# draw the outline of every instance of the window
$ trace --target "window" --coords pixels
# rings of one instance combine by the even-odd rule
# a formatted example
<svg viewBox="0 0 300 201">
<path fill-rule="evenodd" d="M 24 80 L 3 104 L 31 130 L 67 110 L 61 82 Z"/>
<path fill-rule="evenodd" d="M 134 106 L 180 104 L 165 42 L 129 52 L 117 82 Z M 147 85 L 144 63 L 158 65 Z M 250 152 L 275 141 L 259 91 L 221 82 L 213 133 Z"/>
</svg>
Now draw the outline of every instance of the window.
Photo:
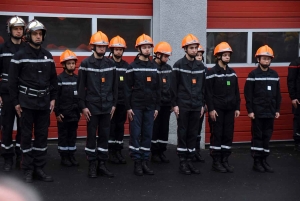
<svg viewBox="0 0 300 201">
<path fill-rule="evenodd" d="M 102 31 L 104 33 L 108 36 L 109 40 L 114 37 L 118 35 L 122 37 L 126 41 L 127 47 L 126 52 L 134 52 L 138 51 L 134 48 L 137 37 L 144 33 L 148 35 L 151 35 L 151 20 L 149 19 L 104 19 L 100 18 L 102 19 L 97 19 L 97 27 L 98 31 Z"/>
<path fill-rule="evenodd" d="M 46 48 L 50 51 L 53 52 L 57 51 L 61 52 L 67 49 L 69 49 L 73 51 L 78 52 L 90 51 L 89 46 L 89 42 L 92 32 L 91 34 L 92 27 L 91 18 L 77 18 L 55 17 L 34 17 L 39 21 L 44 24 L 47 30 L 46 38 L 42 46 Z"/>
<path fill-rule="evenodd" d="M 9 39 L 9 38 L 6 28 L 7 21 L 12 17 L 15 15 L 6 16 L 8 15 L 0 15 L 0 44 L 3 43 Z M 20 17 L 26 22 L 28 22 L 28 17 L 26 16 L 18 16 Z"/>
<path fill-rule="evenodd" d="M 206 63 L 209 64 L 213 64 L 215 63 L 214 50 L 215 46 L 222 42 L 227 42 L 231 47 L 233 51 L 230 62 L 233 63 L 246 63 L 247 61 L 247 41 L 248 33 L 246 32 L 208 32 L 207 35 L 207 44 L 206 59 Z"/>
<path fill-rule="evenodd" d="M 299 52 L 299 32 L 253 32 L 252 38 L 252 62 L 255 64 L 256 60 L 254 56 L 258 48 L 264 45 L 266 45 L 270 46 L 273 50 L 274 54 L 274 58 L 271 62 L 289 62 L 293 60 L 298 57 Z"/>
</svg>

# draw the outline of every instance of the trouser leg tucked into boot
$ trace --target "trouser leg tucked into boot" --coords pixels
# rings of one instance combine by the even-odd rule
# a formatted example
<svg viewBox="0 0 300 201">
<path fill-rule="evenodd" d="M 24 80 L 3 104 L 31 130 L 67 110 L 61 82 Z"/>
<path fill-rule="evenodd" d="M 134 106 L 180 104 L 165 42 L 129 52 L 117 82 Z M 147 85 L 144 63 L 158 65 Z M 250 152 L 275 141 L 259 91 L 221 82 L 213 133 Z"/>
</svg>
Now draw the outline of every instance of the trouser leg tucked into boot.
<svg viewBox="0 0 300 201">
<path fill-rule="evenodd" d="M 72 166 L 72 164 L 70 160 L 69 155 L 66 153 L 61 153 L 61 165 L 68 167 Z"/>
<path fill-rule="evenodd" d="M 213 159 L 212 170 L 218 172 L 225 173 L 228 171 L 222 166 L 221 161 L 221 157 L 219 156 L 213 156 Z"/>
<path fill-rule="evenodd" d="M 89 161 L 89 165 L 88 176 L 91 178 L 97 178 L 97 167 L 96 160 L 91 160 L 93 161 Z"/>
<path fill-rule="evenodd" d="M 119 161 L 119 163 L 124 164 L 126 164 L 127 163 L 121 152 L 121 150 L 117 150 L 119 151 L 116 151 L 116 157 Z"/>
<path fill-rule="evenodd" d="M 264 173 L 265 171 L 264 167 L 262 165 L 262 161 L 261 157 L 254 157 L 254 161 L 253 170 L 259 172 Z"/>
<path fill-rule="evenodd" d="M 190 175 L 191 173 L 190 169 L 189 168 L 185 157 L 181 156 L 179 158 L 180 162 L 179 169 L 180 173 L 187 175 Z"/>
<path fill-rule="evenodd" d="M 135 160 L 134 165 L 134 174 L 138 176 L 142 176 L 143 175 L 142 164 L 141 160 Z"/>
<path fill-rule="evenodd" d="M 205 160 L 201 154 L 200 149 L 197 149 L 195 153 L 195 155 L 193 159 L 193 162 L 200 162 L 204 163 L 205 161 Z"/>
<path fill-rule="evenodd" d="M 114 174 L 108 170 L 106 166 L 105 161 L 101 160 L 99 160 L 98 167 L 98 173 L 103 176 L 112 177 L 110 178 L 114 177 Z"/>
<path fill-rule="evenodd" d="M 149 165 L 147 160 L 143 160 L 142 163 L 142 169 L 144 174 L 149 175 L 154 175 L 154 171 L 149 168 Z"/>
<path fill-rule="evenodd" d="M 223 156 L 222 159 L 222 163 L 223 167 L 228 171 L 226 172 L 233 173 L 234 171 L 234 167 L 230 165 L 229 166 L 228 159 L 229 156 Z"/>
<path fill-rule="evenodd" d="M 199 170 L 196 168 L 194 166 L 192 162 L 192 159 L 188 158 L 187 160 L 187 164 L 189 169 L 191 173 L 196 174 L 200 174 L 200 170 Z"/>
<path fill-rule="evenodd" d="M 115 150 L 111 150 L 110 152 L 109 150 L 109 162 L 110 162 L 114 164 L 119 164 L 120 162 L 116 155 L 116 151 Z"/>
<path fill-rule="evenodd" d="M 70 155 L 69 153 L 69 158 L 71 163 L 72 163 L 73 166 L 79 166 L 79 164 L 75 157 L 73 153 L 71 153 Z"/>
</svg>

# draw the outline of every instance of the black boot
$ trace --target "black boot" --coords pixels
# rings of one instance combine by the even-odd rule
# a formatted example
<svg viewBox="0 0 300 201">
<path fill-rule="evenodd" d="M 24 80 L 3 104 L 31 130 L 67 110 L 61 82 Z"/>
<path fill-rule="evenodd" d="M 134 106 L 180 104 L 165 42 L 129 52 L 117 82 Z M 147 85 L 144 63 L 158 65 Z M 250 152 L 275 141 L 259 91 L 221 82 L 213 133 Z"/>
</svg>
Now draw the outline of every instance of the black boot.
<svg viewBox="0 0 300 201">
<path fill-rule="evenodd" d="M 24 171 L 24 181 L 27 183 L 32 183 L 33 181 L 33 171 L 31 170 L 28 170 Z"/>
<path fill-rule="evenodd" d="M 159 157 L 161 161 L 161 162 L 166 163 L 170 163 L 170 160 L 166 158 L 165 154 L 163 153 L 162 152 L 159 156 Z"/>
<path fill-rule="evenodd" d="M 226 172 L 233 173 L 234 171 L 234 167 L 229 165 L 228 160 L 228 156 L 223 156 L 222 159 L 222 163 L 223 167 L 228 171 Z"/>
<path fill-rule="evenodd" d="M 16 162 L 15 166 L 17 169 L 21 169 L 21 155 L 16 155 Z"/>
<path fill-rule="evenodd" d="M 265 171 L 271 173 L 275 172 L 274 171 L 272 167 L 267 163 L 266 158 L 268 157 L 263 157 L 262 160 L 261 164 Z"/>
<path fill-rule="evenodd" d="M 3 166 L 3 170 L 6 172 L 10 172 L 12 170 L 13 162 L 13 158 L 5 158 L 4 165 Z"/>
<path fill-rule="evenodd" d="M 69 157 L 66 155 L 61 155 L 61 165 L 68 167 L 71 167 L 72 165 L 72 164 Z"/>
<path fill-rule="evenodd" d="M 89 161 L 89 164 L 88 177 L 93 178 L 97 178 L 97 165 L 95 160 L 91 161 Z"/>
<path fill-rule="evenodd" d="M 143 160 L 142 163 L 142 170 L 144 174 L 149 175 L 154 175 L 154 171 L 150 169 L 148 165 L 148 161 L 147 160 Z"/>
<path fill-rule="evenodd" d="M 161 163 L 162 162 L 160 158 L 158 153 L 152 153 L 151 157 L 151 161 L 154 163 Z"/>
<path fill-rule="evenodd" d="M 114 177 L 114 174 L 108 170 L 106 166 L 105 161 L 100 160 L 98 164 L 98 173 L 103 176 L 110 177 L 110 178 Z"/>
<path fill-rule="evenodd" d="M 35 174 L 38 179 L 46 182 L 53 182 L 53 178 L 49 175 L 48 175 L 44 172 L 42 168 L 36 168 L 35 170 Z"/>
<path fill-rule="evenodd" d="M 116 152 L 114 151 L 109 151 L 109 162 L 113 163 L 114 164 L 119 164 L 120 162 L 116 155 Z"/>
<path fill-rule="evenodd" d="M 75 157 L 74 158 L 74 154 L 70 154 L 69 157 L 69 159 L 72 165 L 75 166 L 79 166 L 79 164 Z"/>
<path fill-rule="evenodd" d="M 190 175 L 191 173 L 191 172 L 187 164 L 187 162 L 185 158 L 183 157 L 178 158 L 180 159 L 180 164 L 179 169 L 180 173 L 187 175 Z"/>
<path fill-rule="evenodd" d="M 200 162 L 205 163 L 205 160 L 202 156 L 200 152 L 200 150 L 196 150 L 195 155 L 196 156 L 194 156 L 192 161 L 195 162 Z"/>
<path fill-rule="evenodd" d="M 121 152 L 121 150 L 118 150 L 116 153 L 116 157 L 119 161 L 121 164 L 126 164 L 127 163 Z"/>
<path fill-rule="evenodd" d="M 255 157 L 254 160 L 253 170 L 259 172 L 264 173 L 265 171 L 264 167 L 262 166 L 262 162 L 260 157 Z"/>
<path fill-rule="evenodd" d="M 134 174 L 138 176 L 142 176 L 143 175 L 142 164 L 141 160 L 135 160 L 134 165 Z"/>
<path fill-rule="evenodd" d="M 200 170 L 199 170 L 196 168 L 194 166 L 192 162 L 192 159 L 187 159 L 187 164 L 189 169 L 191 173 L 196 174 L 200 174 Z"/>
<path fill-rule="evenodd" d="M 213 161 L 212 170 L 218 172 L 225 173 L 228 171 L 222 166 L 221 161 L 221 157 L 219 156 L 213 156 Z"/>
</svg>

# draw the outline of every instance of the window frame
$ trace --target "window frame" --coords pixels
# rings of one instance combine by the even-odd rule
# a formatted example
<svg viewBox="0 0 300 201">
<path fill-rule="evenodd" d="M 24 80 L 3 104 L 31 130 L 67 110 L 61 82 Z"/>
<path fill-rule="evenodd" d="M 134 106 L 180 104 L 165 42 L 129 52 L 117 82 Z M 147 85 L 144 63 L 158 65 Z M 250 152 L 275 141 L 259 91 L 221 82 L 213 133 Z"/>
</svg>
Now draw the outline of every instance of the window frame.
<svg viewBox="0 0 300 201">
<path fill-rule="evenodd" d="M 254 67 L 255 63 L 252 63 L 252 40 L 253 32 L 299 32 L 299 41 L 298 56 L 300 56 L 300 28 L 288 28 L 284 29 L 206 29 L 206 32 L 246 32 L 248 33 L 247 46 L 247 62 L 245 63 L 229 63 L 230 67 Z M 287 62 L 275 62 L 270 65 L 273 67 L 278 67 L 287 66 L 289 65 L 291 61 Z M 216 64 L 207 64 L 207 67 L 212 67 Z"/>
<path fill-rule="evenodd" d="M 18 15 L 23 16 L 27 16 L 29 21 L 33 20 L 35 16 L 36 17 L 56 17 L 77 18 L 87 18 L 91 19 L 91 28 L 92 28 L 91 32 L 92 34 L 96 32 L 97 32 L 97 19 L 101 18 L 102 19 L 146 19 L 150 20 L 150 36 L 153 37 L 153 16 L 147 16 L 127 15 L 98 15 L 90 14 L 92 15 L 86 14 L 72 14 L 52 13 L 39 13 L 19 12 L 4 12 L 0 11 L 0 15 L 6 15 L 11 16 Z M 73 51 L 75 52 L 77 56 L 90 56 L 92 52 Z M 124 56 L 136 56 L 138 52 L 138 51 L 133 52 L 129 52 L 125 51 L 123 55 Z M 59 56 L 61 55 L 63 51 L 58 51 L 52 52 L 50 51 L 53 57 L 54 56 Z M 110 52 L 106 52 L 106 57 L 109 53 Z"/>
</svg>

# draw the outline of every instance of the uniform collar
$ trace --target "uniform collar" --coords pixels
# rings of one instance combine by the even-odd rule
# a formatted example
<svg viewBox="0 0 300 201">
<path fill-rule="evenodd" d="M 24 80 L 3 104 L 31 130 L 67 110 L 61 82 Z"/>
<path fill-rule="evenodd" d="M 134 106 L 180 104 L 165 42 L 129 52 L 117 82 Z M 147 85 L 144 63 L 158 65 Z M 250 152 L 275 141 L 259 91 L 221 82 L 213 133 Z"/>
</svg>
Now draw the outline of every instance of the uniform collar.
<svg viewBox="0 0 300 201">
<path fill-rule="evenodd" d="M 225 70 L 221 67 L 220 67 L 218 63 L 214 66 L 216 67 L 216 71 L 220 72 Z M 226 72 L 230 70 L 229 69 L 228 65 L 226 65 L 226 71 L 225 69 Z"/>
<path fill-rule="evenodd" d="M 25 49 L 26 53 L 30 53 L 34 55 L 37 55 L 30 49 L 32 48 L 29 43 L 26 43 Z M 46 53 L 45 49 L 41 47 L 40 48 L 40 55 L 42 52 L 42 55 L 45 55 Z"/>
</svg>

